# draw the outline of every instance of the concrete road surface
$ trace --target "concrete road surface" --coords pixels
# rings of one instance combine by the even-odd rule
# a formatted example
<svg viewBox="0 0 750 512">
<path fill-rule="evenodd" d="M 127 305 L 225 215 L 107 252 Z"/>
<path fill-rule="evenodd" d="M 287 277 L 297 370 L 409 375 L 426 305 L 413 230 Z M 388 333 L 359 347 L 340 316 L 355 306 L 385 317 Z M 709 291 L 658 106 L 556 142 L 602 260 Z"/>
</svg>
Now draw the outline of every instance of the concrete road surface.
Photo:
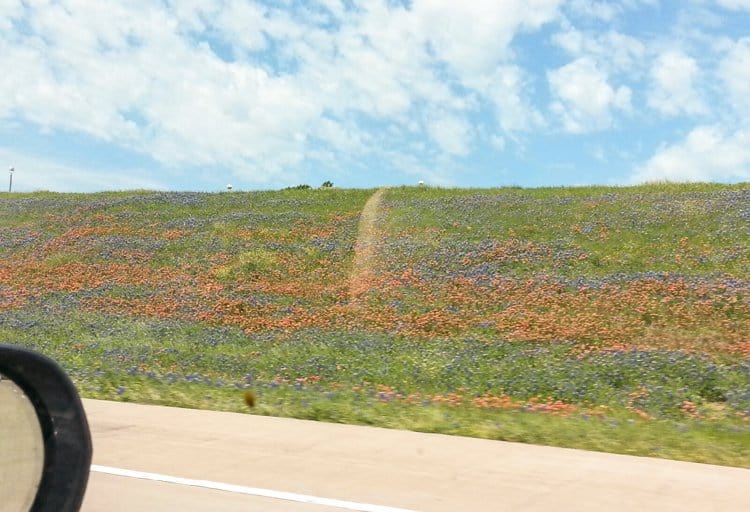
<svg viewBox="0 0 750 512">
<path fill-rule="evenodd" d="M 750 470 L 467 438 L 247 415 L 90 400 L 84 400 L 94 442 L 94 465 L 83 506 L 84 512 L 138 510 L 163 511 L 293 511 L 308 512 L 349 510 L 392 512 L 399 510 L 440 511 L 644 511 L 750 511 Z M 129 477 L 116 474 L 122 470 L 130 470 Z"/>
</svg>

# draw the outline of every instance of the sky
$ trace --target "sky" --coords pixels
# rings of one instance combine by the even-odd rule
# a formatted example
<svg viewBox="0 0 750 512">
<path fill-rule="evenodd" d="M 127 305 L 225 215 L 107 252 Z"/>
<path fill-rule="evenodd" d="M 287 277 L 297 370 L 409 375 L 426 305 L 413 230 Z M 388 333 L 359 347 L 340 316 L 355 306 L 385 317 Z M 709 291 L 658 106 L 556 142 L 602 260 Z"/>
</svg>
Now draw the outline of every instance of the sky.
<svg viewBox="0 0 750 512">
<path fill-rule="evenodd" d="M 750 182 L 750 0 L 462 0 L 280 0 L 270 1 L 210 0 L 0 0 L 0 185 L 13 166 L 13 191 L 88 191 L 136 189 L 218 191 L 232 183 L 235 190 L 277 189 L 305 183 L 317 188 L 326 180 L 346 189 L 425 184 L 446 187 L 625 185 L 656 181 Z"/>
</svg>

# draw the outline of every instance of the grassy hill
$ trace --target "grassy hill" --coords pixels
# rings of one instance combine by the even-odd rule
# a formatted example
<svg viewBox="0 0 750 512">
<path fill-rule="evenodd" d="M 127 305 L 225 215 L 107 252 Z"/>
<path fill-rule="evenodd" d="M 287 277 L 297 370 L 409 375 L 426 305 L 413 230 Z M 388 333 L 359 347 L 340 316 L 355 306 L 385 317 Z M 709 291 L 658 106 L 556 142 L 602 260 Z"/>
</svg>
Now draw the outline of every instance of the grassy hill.
<svg viewBox="0 0 750 512">
<path fill-rule="evenodd" d="M 664 185 L 622 188 L 476 189 L 393 188 L 368 203 L 375 190 L 297 190 L 219 194 L 136 192 L 88 194 L 0 194 L 0 341 L 32 347 L 60 361 L 85 396 L 227 410 L 248 410 L 242 396 L 250 390 L 258 397 L 251 412 L 432 431 L 745 466 L 750 462 L 750 185 Z"/>
</svg>

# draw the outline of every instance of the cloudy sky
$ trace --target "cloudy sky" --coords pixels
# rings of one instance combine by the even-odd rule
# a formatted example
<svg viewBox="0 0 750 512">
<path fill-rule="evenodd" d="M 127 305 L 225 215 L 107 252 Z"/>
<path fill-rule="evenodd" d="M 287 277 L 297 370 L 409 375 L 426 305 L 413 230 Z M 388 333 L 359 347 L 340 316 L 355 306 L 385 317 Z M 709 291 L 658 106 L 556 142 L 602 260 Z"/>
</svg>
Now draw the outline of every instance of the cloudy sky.
<svg viewBox="0 0 750 512">
<path fill-rule="evenodd" d="M 221 190 L 229 182 L 239 189 L 272 189 L 304 183 L 317 186 L 327 179 L 344 188 L 418 183 L 451 186 L 626 184 L 652 180 L 750 182 L 750 0 L 463 0 L 277 0 L 273 1 L 215 0 L 0 0 L 0 166 L 14 167 L 13 190 L 85 191 L 119 189 Z"/>
</svg>

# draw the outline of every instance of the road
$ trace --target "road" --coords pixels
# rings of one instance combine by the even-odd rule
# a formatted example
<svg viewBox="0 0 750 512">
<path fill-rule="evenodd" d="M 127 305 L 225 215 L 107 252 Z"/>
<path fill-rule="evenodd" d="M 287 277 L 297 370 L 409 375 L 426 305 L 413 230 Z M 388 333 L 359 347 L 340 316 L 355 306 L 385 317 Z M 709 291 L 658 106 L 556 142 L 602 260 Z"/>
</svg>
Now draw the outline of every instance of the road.
<svg viewBox="0 0 750 512">
<path fill-rule="evenodd" d="M 617 511 L 750 511 L 750 470 L 467 438 L 248 415 L 89 400 L 84 400 L 94 442 L 94 465 L 83 506 L 83 512 L 144 510 L 157 511 L 291 511 L 308 512 L 354 510 L 393 512 L 400 510 L 438 511 Z M 131 476 L 115 475 L 121 469 L 135 471 Z"/>
</svg>

